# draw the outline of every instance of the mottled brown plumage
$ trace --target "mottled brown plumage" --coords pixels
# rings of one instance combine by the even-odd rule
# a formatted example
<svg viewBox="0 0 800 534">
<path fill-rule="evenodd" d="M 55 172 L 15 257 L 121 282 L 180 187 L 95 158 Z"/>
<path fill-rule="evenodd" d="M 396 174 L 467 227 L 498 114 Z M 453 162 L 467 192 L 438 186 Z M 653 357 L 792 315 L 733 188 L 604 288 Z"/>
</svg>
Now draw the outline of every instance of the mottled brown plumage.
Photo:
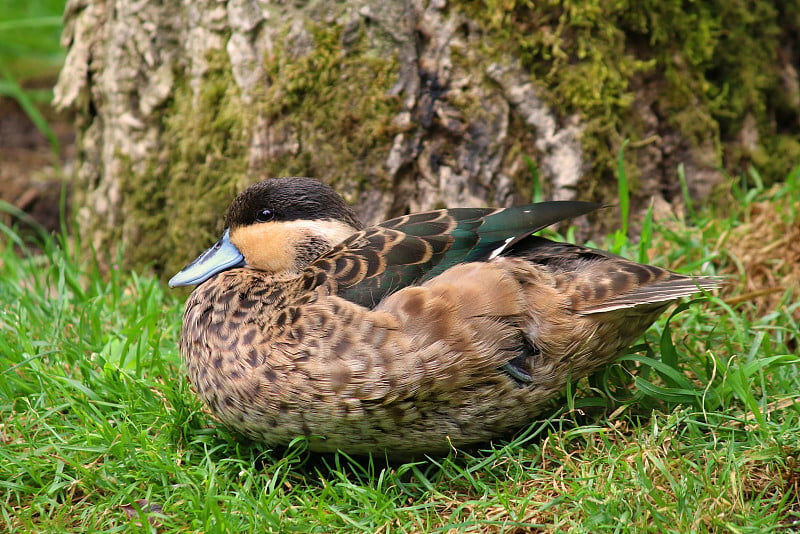
<svg viewBox="0 0 800 534">
<path fill-rule="evenodd" d="M 312 451 L 378 452 L 401 458 L 486 441 L 529 424 L 568 383 L 606 364 L 635 340 L 673 300 L 717 285 L 716 278 L 688 277 L 584 247 L 551 241 L 530 234 L 560 220 L 593 211 L 598 205 L 578 202 L 551 202 L 506 209 L 453 209 L 406 216 L 362 230 L 351 210 L 328 186 L 307 178 L 265 180 L 242 193 L 229 208 L 223 239 L 170 281 L 172 285 L 200 284 L 187 301 L 180 348 L 191 380 L 201 397 L 224 423 L 254 439 L 282 446 L 298 436 L 306 436 Z"/>
</svg>

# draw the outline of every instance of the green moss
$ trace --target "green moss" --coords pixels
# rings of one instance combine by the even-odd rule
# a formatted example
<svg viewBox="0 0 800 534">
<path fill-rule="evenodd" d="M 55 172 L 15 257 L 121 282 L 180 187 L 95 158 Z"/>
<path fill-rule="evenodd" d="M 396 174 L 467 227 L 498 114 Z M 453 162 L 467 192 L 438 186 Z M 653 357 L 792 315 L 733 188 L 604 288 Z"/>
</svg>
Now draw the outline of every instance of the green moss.
<svg viewBox="0 0 800 534">
<path fill-rule="evenodd" d="M 785 171 L 770 163 L 770 151 L 800 152 L 800 141 L 795 131 L 799 109 L 791 100 L 781 99 L 779 50 L 782 18 L 800 11 L 800 0 L 778 9 L 778 2 L 651 0 L 532 1 L 500 0 L 462 0 L 456 6 L 484 27 L 479 51 L 453 55 L 454 61 L 487 62 L 516 57 L 545 91 L 542 96 L 563 116 L 579 113 L 584 121 L 583 147 L 596 166 L 592 175 L 612 178 L 617 152 L 624 139 L 640 140 L 645 128 L 633 108 L 636 84 L 653 83 L 659 92 L 656 113 L 698 146 L 712 140 L 719 158 L 723 147 L 734 144 L 745 116 L 755 116 L 760 140 L 754 152 L 738 151 L 733 164 L 758 162 L 766 181 L 784 178 Z M 185 81 L 179 81 L 173 98 L 163 111 L 162 148 L 142 167 L 122 169 L 127 228 L 138 228 L 136 236 L 127 236 L 129 258 L 134 266 L 157 257 L 156 268 L 172 272 L 218 237 L 225 207 L 238 189 L 265 176 L 311 175 L 335 184 L 343 180 L 381 183 L 393 135 L 392 120 L 401 109 L 401 101 L 389 92 L 398 79 L 399 67 L 395 58 L 370 52 L 363 34 L 343 45 L 343 27 L 309 24 L 311 50 L 299 56 L 284 39 L 277 39 L 274 51 L 264 62 L 267 85 L 248 105 L 243 103 L 223 49 L 208 54 L 209 67 L 196 95 Z M 248 170 L 249 145 L 258 118 L 267 122 L 274 153 L 256 169 Z M 507 157 L 532 155 L 526 127 L 512 124 L 519 141 L 509 149 Z M 482 103 L 465 94 L 450 101 L 469 117 L 485 112 Z M 615 196 L 591 188 L 613 186 L 613 180 L 586 180 L 584 196 Z M 527 190 L 528 171 L 519 165 L 519 190 Z M 627 158 L 636 160 L 635 148 L 629 148 Z M 144 176 L 160 176 L 160 180 L 138 180 Z"/>
<path fill-rule="evenodd" d="M 253 117 L 241 100 L 238 89 L 231 76 L 231 69 L 227 54 L 220 49 L 207 54 L 208 68 L 196 97 L 186 81 L 179 81 L 172 100 L 163 111 L 162 149 L 146 162 L 143 173 L 138 174 L 131 169 L 123 180 L 125 197 L 125 210 L 130 223 L 126 226 L 137 229 L 137 235 L 128 236 L 127 256 L 131 264 L 138 266 L 155 258 L 155 269 L 170 275 L 219 237 L 225 208 L 239 187 L 248 181 L 247 160 Z M 145 180 L 137 179 L 139 175 L 148 176 Z"/>
<path fill-rule="evenodd" d="M 721 1 L 685 4 L 679 2 L 648 2 L 650 53 L 656 58 L 659 71 L 663 71 L 669 84 L 669 91 L 663 103 L 663 109 L 683 133 L 698 143 L 712 135 L 719 145 L 735 140 L 747 113 L 759 118 L 759 128 L 763 134 L 770 135 L 769 110 L 768 92 L 781 84 L 778 57 L 781 35 L 779 14 L 775 6 L 767 2 Z"/>
<path fill-rule="evenodd" d="M 749 155 L 754 166 L 762 176 L 788 176 L 792 170 L 800 160 L 800 142 L 796 135 L 778 135 L 769 137 L 757 147 L 755 151 Z"/>
<path fill-rule="evenodd" d="M 483 47 L 486 54 L 498 60 L 511 56 L 520 58 L 535 80 L 548 90 L 548 101 L 563 115 L 580 113 L 587 125 L 582 142 L 598 173 L 613 168 L 617 150 L 625 138 L 639 140 L 645 127 L 633 111 L 635 82 L 655 83 L 658 92 L 657 113 L 697 146 L 716 146 L 717 160 L 722 161 L 723 147 L 734 144 L 748 112 L 756 117 L 764 148 L 773 144 L 769 137 L 784 134 L 797 140 L 796 132 L 781 132 L 774 115 L 797 118 L 797 105 L 781 106 L 770 96 L 781 93 L 779 50 L 786 37 L 787 17 L 795 17 L 800 8 L 800 0 L 785 2 L 753 2 L 746 0 L 712 0 L 705 2 L 688 2 L 681 0 L 591 0 L 551 0 L 535 3 L 529 0 L 464 0 L 458 5 L 473 19 L 482 23 L 487 34 Z M 775 174 L 771 179 L 781 179 L 785 174 Z"/>
<path fill-rule="evenodd" d="M 138 170 L 129 165 L 121 171 L 127 224 L 136 234 L 126 236 L 128 266 L 139 267 L 149 262 L 157 272 L 171 275 L 217 239 L 222 229 L 225 208 L 239 189 L 264 177 L 307 175 L 334 182 L 355 177 L 372 182 L 383 177 L 383 166 L 392 142 L 391 120 L 401 107 L 398 99 L 387 95 L 398 76 L 396 60 L 370 57 L 361 39 L 343 49 L 341 27 L 312 26 L 314 46 L 306 56 L 290 58 L 288 51 L 279 49 L 265 64 L 269 84 L 261 93 L 256 91 L 250 103 L 244 103 L 231 73 L 231 66 L 225 50 L 213 50 L 206 56 L 208 67 L 196 95 L 186 80 L 179 81 L 169 104 L 162 111 L 161 148 Z M 276 146 L 293 147 L 254 168 L 249 168 L 249 149 L 258 118 L 265 118 L 275 135 L 286 135 L 289 142 L 272 139 Z"/>
<path fill-rule="evenodd" d="M 345 47 L 342 43 L 342 28 L 310 24 L 309 29 L 314 42 L 313 52 L 301 57 L 292 57 L 287 50 L 278 50 L 265 64 L 269 85 L 262 108 L 273 129 L 297 140 L 297 149 L 280 155 L 265 164 L 264 175 L 304 175 L 313 176 L 334 184 L 340 181 L 350 180 L 375 182 L 385 178 L 384 164 L 396 130 L 391 126 L 393 117 L 401 110 L 400 99 L 388 94 L 398 77 L 399 66 L 394 58 L 376 57 L 368 53 L 363 36 Z"/>
<path fill-rule="evenodd" d="M 611 169 L 616 155 L 616 148 L 630 134 L 621 118 L 631 106 L 634 96 L 629 82 L 635 75 L 653 69 L 654 61 L 649 58 L 641 58 L 627 50 L 625 29 L 616 23 L 630 10 L 627 2 L 561 2 L 551 1 L 540 3 L 500 0 L 462 1 L 462 5 L 472 19 L 486 22 L 488 37 L 484 42 L 484 53 L 501 61 L 510 55 L 518 58 L 543 90 L 543 95 L 561 115 L 579 113 L 586 123 L 583 145 L 598 169 Z"/>
</svg>

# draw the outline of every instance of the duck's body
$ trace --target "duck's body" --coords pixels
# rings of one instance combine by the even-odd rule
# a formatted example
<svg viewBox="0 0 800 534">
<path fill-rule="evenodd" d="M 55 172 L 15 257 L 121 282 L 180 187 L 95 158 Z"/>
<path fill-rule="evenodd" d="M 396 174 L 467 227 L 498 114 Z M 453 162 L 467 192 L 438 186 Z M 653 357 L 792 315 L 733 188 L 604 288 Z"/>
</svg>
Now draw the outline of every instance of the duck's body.
<svg viewBox="0 0 800 534">
<path fill-rule="evenodd" d="M 446 451 L 449 447 L 487 441 L 529 423 L 569 383 L 608 363 L 640 335 L 673 300 L 716 285 L 715 279 L 688 277 L 584 247 L 555 242 L 529 235 L 544 226 L 597 209 L 597 205 L 577 202 L 545 203 L 503 210 L 481 209 L 443 210 L 403 217 L 362 231 L 351 211 L 330 188 L 312 179 L 294 178 L 263 181 L 241 194 L 229 208 L 225 238 L 171 280 L 171 285 L 201 284 L 187 301 L 180 348 L 197 391 L 224 424 L 271 445 L 285 445 L 298 436 L 306 436 L 311 450 L 355 453 L 384 452 L 397 457 Z"/>
</svg>

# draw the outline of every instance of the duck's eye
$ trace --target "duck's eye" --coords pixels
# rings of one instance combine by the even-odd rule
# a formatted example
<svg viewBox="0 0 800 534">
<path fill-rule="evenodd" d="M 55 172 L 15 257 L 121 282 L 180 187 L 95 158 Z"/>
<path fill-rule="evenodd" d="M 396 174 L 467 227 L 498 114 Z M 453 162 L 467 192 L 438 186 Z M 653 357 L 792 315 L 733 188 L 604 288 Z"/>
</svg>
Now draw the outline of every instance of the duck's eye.
<svg viewBox="0 0 800 534">
<path fill-rule="evenodd" d="M 271 209 L 266 208 L 259 210 L 256 216 L 255 220 L 258 222 L 267 222 L 272 220 L 275 216 L 274 212 Z"/>
</svg>

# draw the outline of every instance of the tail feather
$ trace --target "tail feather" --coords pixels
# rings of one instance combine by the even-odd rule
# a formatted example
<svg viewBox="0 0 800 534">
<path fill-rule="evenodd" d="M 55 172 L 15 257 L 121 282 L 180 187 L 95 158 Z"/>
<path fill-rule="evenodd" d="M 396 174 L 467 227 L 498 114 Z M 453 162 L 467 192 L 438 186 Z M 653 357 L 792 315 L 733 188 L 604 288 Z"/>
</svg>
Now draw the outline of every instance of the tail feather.
<svg viewBox="0 0 800 534">
<path fill-rule="evenodd" d="M 603 301 L 580 309 L 579 313 L 586 315 L 606 312 L 649 304 L 666 303 L 704 291 L 716 289 L 721 285 L 722 278 L 716 277 L 694 277 L 675 275 L 668 279 L 658 281 L 636 288 L 626 293 L 614 296 Z"/>
</svg>

